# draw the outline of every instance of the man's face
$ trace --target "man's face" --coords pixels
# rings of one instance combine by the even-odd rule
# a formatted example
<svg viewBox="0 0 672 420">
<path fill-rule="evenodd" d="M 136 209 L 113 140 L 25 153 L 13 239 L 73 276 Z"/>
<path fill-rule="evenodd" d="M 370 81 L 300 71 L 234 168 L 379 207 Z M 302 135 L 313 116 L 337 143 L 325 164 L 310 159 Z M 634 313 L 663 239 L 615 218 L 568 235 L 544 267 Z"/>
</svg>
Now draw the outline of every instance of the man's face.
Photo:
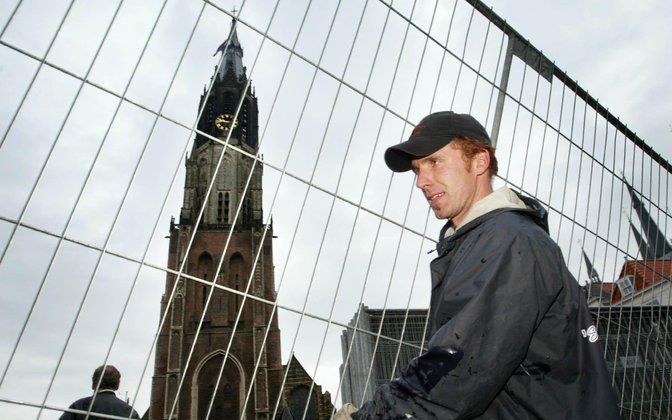
<svg viewBox="0 0 672 420">
<path fill-rule="evenodd" d="M 455 225 L 459 225 L 475 201 L 478 184 L 476 171 L 471 168 L 475 160 L 467 163 L 461 150 L 450 143 L 431 155 L 412 161 L 413 170 L 417 177 L 416 186 L 421 189 L 429 204 L 438 219 L 451 219 Z"/>
</svg>

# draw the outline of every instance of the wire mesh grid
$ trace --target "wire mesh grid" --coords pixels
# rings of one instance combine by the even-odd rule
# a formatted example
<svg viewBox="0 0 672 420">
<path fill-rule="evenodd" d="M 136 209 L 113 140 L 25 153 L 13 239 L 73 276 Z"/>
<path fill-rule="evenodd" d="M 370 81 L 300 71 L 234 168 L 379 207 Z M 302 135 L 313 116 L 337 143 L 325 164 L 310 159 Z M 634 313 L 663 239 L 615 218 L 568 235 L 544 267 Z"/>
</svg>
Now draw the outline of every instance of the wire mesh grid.
<svg viewBox="0 0 672 420">
<path fill-rule="evenodd" d="M 506 186 L 538 199 L 549 211 L 550 234 L 559 243 L 570 270 L 584 287 L 604 346 L 605 358 L 624 418 L 669 418 L 672 359 L 670 313 L 669 164 L 498 16 L 478 1 L 307 1 L 180 2 L 156 1 L 73 2 L 20 1 L 5 8 L 0 40 L 2 60 L 13 83 L 3 99 L 3 135 L 0 144 L 0 222 L 2 303 L 0 408 L 3 418 L 58 418 L 79 397 L 91 392 L 90 374 L 96 366 L 113 364 L 122 372 L 120 395 L 149 418 L 276 418 L 329 419 L 341 402 L 362 403 L 420 352 L 427 342 L 428 264 L 441 222 L 434 219 L 410 175 L 393 175 L 382 162 L 382 151 L 406 138 L 416 122 L 431 111 L 450 109 L 474 114 L 492 133 L 501 170 L 494 187 Z M 91 404 L 78 412 L 90 416 Z"/>
</svg>

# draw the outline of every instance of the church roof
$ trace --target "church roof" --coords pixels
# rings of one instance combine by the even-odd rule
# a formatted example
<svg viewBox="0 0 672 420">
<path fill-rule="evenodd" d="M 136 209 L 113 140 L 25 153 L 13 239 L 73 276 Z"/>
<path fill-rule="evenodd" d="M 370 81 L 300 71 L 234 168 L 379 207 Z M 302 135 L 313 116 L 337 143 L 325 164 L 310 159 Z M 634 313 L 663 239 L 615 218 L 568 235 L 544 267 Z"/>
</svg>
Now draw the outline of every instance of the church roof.
<svg viewBox="0 0 672 420">
<path fill-rule="evenodd" d="M 303 366 L 295 356 L 296 355 L 292 354 L 291 358 L 287 365 L 283 365 L 283 370 L 285 370 L 289 367 L 292 371 L 292 375 L 298 380 L 308 381 L 311 382 L 312 380 L 311 376 L 307 372 Z"/>
<path fill-rule="evenodd" d="M 641 291 L 645 289 L 650 288 L 665 281 L 669 281 L 672 274 L 672 260 L 668 259 L 648 259 L 646 260 L 627 260 L 624 264 L 619 275 L 619 279 L 627 275 L 634 275 L 634 285 L 635 291 Z M 616 288 L 613 293 L 612 304 L 620 301 L 622 297 L 620 289 Z"/>
</svg>

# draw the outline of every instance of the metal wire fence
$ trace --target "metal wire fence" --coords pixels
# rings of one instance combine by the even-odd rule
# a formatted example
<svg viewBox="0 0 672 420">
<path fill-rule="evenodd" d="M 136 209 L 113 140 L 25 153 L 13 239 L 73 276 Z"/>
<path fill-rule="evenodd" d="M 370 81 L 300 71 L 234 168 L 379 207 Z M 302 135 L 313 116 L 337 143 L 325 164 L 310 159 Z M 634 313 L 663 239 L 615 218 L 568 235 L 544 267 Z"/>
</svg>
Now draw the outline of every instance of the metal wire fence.
<svg viewBox="0 0 672 420">
<path fill-rule="evenodd" d="M 330 418 L 341 402 L 361 403 L 416 355 L 425 345 L 431 249 L 442 222 L 433 219 L 411 176 L 394 175 L 383 165 L 382 151 L 407 137 L 414 124 L 431 111 L 451 109 L 472 114 L 491 131 L 501 169 L 494 187 L 506 186 L 538 199 L 549 211 L 550 230 L 576 279 L 585 286 L 624 419 L 672 418 L 672 327 L 670 320 L 671 247 L 668 241 L 670 164 L 481 1 L 243 1 L 235 5 L 217 1 L 85 1 L 57 2 L 20 1 L 6 8 L 0 36 L 0 54 L 8 84 L 3 95 L 0 149 L 0 283 L 4 292 L 0 297 L 0 412 L 3 418 L 56 418 L 66 411 L 90 415 L 93 406 L 69 408 L 71 402 L 91 392 L 90 374 L 96 366 L 112 364 L 122 372 L 120 395 L 148 418 Z"/>
</svg>

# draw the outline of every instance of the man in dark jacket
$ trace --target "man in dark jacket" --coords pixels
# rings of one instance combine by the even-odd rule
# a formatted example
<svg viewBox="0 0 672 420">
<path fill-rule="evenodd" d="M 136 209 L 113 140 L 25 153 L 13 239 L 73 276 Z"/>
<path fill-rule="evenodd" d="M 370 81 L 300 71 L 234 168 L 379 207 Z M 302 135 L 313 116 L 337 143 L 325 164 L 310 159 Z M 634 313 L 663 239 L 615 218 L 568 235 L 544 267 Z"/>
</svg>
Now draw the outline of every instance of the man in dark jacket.
<svg viewBox="0 0 672 420">
<path fill-rule="evenodd" d="M 437 248 L 438 254 L 431 264 L 432 283 L 428 351 L 412 361 L 399 377 L 378 389 L 373 398 L 351 416 L 355 419 L 619 419 L 619 412 L 594 325 L 578 284 L 566 267 L 560 249 L 549 237 L 546 211 L 533 199 L 521 196 L 506 188 L 492 192 L 491 180 L 498 168 L 489 137 L 482 125 L 469 115 L 440 112 L 428 116 L 419 123 L 407 141 L 389 148 L 384 155 L 387 165 L 395 172 L 413 170 L 417 177 L 417 187 L 422 190 L 437 218 L 449 220 L 441 232 Z"/>
<path fill-rule="evenodd" d="M 93 420 L 104 418 L 94 415 L 97 413 L 101 414 L 114 415 L 125 418 L 140 419 L 138 413 L 128 404 L 122 400 L 116 397 L 115 392 L 119 387 L 120 381 L 120 372 L 112 365 L 98 367 L 94 372 L 92 378 L 92 389 L 97 391 L 91 396 L 80 399 L 71 404 L 69 408 L 74 410 L 78 410 L 84 413 L 69 412 L 65 412 L 61 415 L 60 420 L 84 420 L 87 416 L 87 412 L 92 413 L 87 418 Z"/>
</svg>

